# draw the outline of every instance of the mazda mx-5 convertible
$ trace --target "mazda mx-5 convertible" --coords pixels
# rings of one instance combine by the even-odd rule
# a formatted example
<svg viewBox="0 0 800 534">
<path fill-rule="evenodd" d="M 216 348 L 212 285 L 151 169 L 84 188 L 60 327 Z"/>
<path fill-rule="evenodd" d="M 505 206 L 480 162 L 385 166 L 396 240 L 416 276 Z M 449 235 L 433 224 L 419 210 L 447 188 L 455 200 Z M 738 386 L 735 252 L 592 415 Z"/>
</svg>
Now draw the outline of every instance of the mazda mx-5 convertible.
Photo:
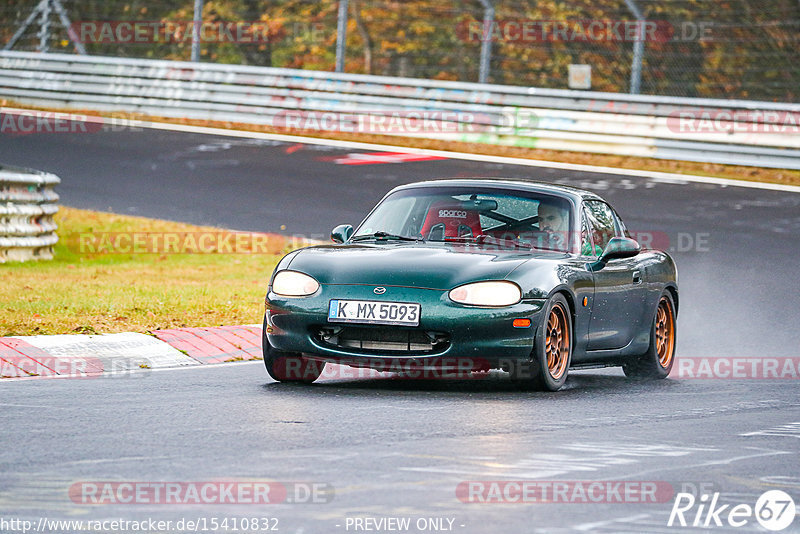
<svg viewBox="0 0 800 534">
<path fill-rule="evenodd" d="M 503 368 L 520 384 L 554 392 L 564 385 L 569 369 L 621 366 L 629 378 L 664 378 L 670 373 L 674 359 L 678 297 L 675 263 L 664 251 L 644 250 L 630 236 L 617 212 L 599 196 L 583 190 L 541 183 L 488 179 L 430 181 L 400 186 L 389 192 L 356 229 L 349 225 L 337 226 L 330 235 L 334 243 L 292 251 L 279 262 L 268 286 L 263 335 L 264 362 L 269 375 L 277 381 L 312 382 L 321 375 L 326 362 L 417 376 L 422 372 L 466 374 Z"/>
</svg>

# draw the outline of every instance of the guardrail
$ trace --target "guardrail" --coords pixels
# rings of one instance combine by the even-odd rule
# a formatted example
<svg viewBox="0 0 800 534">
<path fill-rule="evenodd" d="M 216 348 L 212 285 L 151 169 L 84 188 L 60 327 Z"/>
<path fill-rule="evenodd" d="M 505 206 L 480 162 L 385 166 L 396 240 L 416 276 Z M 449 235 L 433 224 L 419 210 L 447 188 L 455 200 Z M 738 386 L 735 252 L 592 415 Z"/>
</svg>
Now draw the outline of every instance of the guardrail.
<svg viewBox="0 0 800 534">
<path fill-rule="evenodd" d="M 777 168 L 800 169 L 800 105 L 737 100 L 697 99 L 546 89 L 231 65 L 0 51 L 0 97 L 22 104 L 59 108 L 136 113 L 152 116 L 268 125 L 282 128 L 374 133 L 526 147 Z"/>
<path fill-rule="evenodd" d="M 0 264 L 9 261 L 24 261 L 38 259 L 53 259 L 53 247 L 58 240 L 56 233 L 57 226 L 52 216 L 58 211 L 57 201 L 59 197 L 53 190 L 54 186 L 60 183 L 60 179 L 53 174 L 5 166 L 0 166 Z"/>
</svg>

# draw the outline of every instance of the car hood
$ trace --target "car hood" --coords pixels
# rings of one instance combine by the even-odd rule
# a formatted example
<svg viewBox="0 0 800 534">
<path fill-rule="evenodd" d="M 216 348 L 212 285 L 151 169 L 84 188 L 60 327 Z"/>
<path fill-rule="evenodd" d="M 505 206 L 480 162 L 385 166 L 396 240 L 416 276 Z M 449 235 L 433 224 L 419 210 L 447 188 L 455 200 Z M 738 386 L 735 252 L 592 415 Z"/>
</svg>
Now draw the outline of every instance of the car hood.
<svg viewBox="0 0 800 534">
<path fill-rule="evenodd" d="M 444 290 L 448 290 L 461 284 L 479 280 L 504 279 L 515 269 L 524 263 L 540 255 L 547 258 L 564 257 L 561 253 L 533 253 L 526 251 L 488 250 L 484 247 L 457 245 L 398 243 L 374 245 L 370 244 L 317 246 L 297 251 L 287 268 L 311 275 L 323 284 L 347 284 L 397 286 L 406 286 Z"/>
</svg>

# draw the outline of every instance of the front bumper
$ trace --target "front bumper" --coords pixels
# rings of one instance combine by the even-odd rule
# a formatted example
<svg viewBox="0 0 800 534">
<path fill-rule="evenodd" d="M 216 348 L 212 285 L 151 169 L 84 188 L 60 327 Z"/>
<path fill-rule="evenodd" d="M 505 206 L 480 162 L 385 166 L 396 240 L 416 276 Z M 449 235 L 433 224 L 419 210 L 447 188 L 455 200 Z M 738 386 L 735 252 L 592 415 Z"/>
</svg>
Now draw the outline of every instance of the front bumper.
<svg viewBox="0 0 800 534">
<path fill-rule="evenodd" d="M 447 291 L 406 287 L 388 286 L 385 294 L 378 296 L 373 293 L 374 285 L 323 285 L 315 295 L 302 298 L 285 298 L 270 292 L 266 297 L 267 339 L 275 350 L 302 353 L 309 358 L 381 370 L 414 367 L 473 369 L 502 367 L 505 363 L 529 359 L 532 348 L 534 332 L 545 300 L 526 300 L 511 306 L 499 308 L 484 308 L 461 305 L 450 301 Z M 328 323 L 328 303 L 333 299 L 342 299 L 396 302 L 415 302 L 421 305 L 420 323 L 418 327 Z M 392 335 L 410 331 L 410 338 L 418 338 L 425 335 L 437 339 L 428 350 L 421 350 L 410 342 L 407 350 L 384 350 L 365 343 L 369 348 L 337 345 L 326 341 L 321 332 L 336 327 L 357 329 L 361 332 Z M 513 321 L 520 318 L 531 319 L 531 326 L 524 328 L 513 327 Z"/>
</svg>

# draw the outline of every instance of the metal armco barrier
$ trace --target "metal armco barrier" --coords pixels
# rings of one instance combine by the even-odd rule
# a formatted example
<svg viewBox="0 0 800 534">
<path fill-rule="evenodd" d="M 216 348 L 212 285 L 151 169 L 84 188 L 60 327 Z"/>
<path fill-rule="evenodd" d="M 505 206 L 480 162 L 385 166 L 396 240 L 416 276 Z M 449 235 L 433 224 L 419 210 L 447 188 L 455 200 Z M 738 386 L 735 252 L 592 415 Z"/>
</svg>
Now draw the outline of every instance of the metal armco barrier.
<svg viewBox="0 0 800 534">
<path fill-rule="evenodd" d="M 800 170 L 800 105 L 737 100 L 697 99 L 546 89 L 245 66 L 18 52 L 0 52 L 0 97 L 14 103 L 54 108 L 139 113 L 160 117 L 258 124 L 303 129 L 374 133 L 525 147 Z M 417 129 L 407 127 L 409 118 L 420 117 Z M 407 126 L 395 128 L 398 116 Z"/>
<path fill-rule="evenodd" d="M 58 240 L 53 216 L 58 210 L 57 202 L 59 197 L 53 190 L 54 186 L 60 183 L 60 179 L 53 174 L 12 167 L 0 166 L 0 263 L 11 261 L 24 261 L 38 259 L 53 259 L 53 247 Z"/>
</svg>

